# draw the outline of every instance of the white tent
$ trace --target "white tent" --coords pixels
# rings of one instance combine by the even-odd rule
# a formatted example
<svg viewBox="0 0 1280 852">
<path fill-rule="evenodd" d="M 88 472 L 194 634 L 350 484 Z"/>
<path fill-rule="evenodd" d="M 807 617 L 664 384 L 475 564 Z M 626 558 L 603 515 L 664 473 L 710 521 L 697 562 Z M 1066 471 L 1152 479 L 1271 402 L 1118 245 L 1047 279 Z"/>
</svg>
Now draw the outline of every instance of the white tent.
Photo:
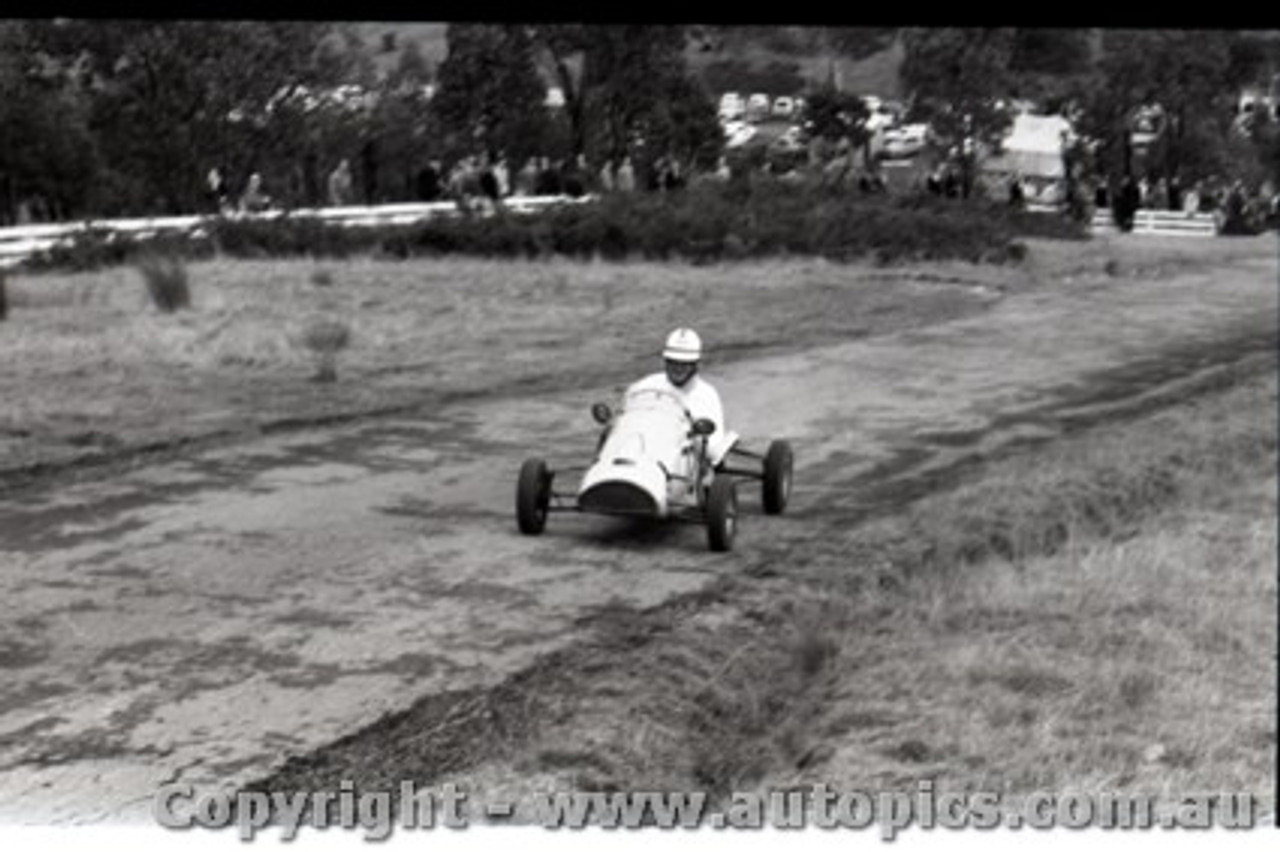
<svg viewBox="0 0 1280 852">
<path fill-rule="evenodd" d="M 1006 175 L 1020 173 L 1023 177 L 1056 180 L 1062 180 L 1065 175 L 1062 153 L 1065 139 L 1069 138 L 1071 131 L 1069 122 L 1061 116 L 1038 116 L 1022 114 L 1015 117 L 1011 130 L 1002 143 L 1002 152 L 992 156 L 983 163 L 982 171 Z"/>
<path fill-rule="evenodd" d="M 1001 152 L 988 157 L 981 166 L 984 182 L 993 190 L 1003 185 L 1015 174 L 1020 176 L 1027 199 L 1031 203 L 1055 204 L 1061 200 L 1066 175 L 1063 159 L 1064 145 L 1071 139 L 1071 126 L 1063 116 L 1040 116 L 1020 114 L 1015 117 L 1010 131 L 1003 141 Z"/>
</svg>

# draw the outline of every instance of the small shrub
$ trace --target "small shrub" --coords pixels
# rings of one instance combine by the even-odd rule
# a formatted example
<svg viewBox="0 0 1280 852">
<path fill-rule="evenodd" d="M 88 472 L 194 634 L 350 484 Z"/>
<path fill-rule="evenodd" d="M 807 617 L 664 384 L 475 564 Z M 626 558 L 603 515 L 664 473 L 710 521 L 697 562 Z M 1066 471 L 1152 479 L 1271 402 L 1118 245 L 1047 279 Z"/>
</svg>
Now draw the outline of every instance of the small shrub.
<svg viewBox="0 0 1280 852">
<path fill-rule="evenodd" d="M 337 381 L 337 354 L 349 346 L 351 336 L 349 327 L 340 321 L 329 319 L 323 319 L 311 323 L 304 332 L 302 340 L 304 346 L 317 356 L 317 371 L 312 380 L 322 383 L 329 383 Z"/>
<path fill-rule="evenodd" d="M 149 296 L 157 309 L 164 313 L 171 313 L 191 307 L 191 295 L 186 266 L 181 259 L 171 254 L 152 254 L 144 257 L 138 262 L 138 268 L 145 282 Z"/>
<path fill-rule="evenodd" d="M 325 269 L 318 269 L 313 272 L 310 278 L 312 285 L 319 287 L 328 287 L 333 285 L 334 281 L 332 271 Z"/>
</svg>

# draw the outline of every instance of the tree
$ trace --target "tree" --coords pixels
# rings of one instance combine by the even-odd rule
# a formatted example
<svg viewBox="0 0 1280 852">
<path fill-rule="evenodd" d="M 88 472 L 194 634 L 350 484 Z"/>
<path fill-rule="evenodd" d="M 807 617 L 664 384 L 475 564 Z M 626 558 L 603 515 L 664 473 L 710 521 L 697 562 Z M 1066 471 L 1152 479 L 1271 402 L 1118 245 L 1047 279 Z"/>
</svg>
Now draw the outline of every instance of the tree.
<svg viewBox="0 0 1280 852">
<path fill-rule="evenodd" d="M 415 40 L 409 40 L 405 44 L 391 77 L 393 84 L 401 84 L 421 86 L 428 84 L 433 80 L 430 66 L 423 54 L 419 43 Z"/>
<path fill-rule="evenodd" d="M 203 174 L 210 165 L 231 159 L 252 162 L 265 149 L 279 149 L 281 142 L 268 119 L 271 107 L 289 93 L 317 79 L 322 71 L 315 61 L 329 26 L 310 22 L 141 21 L 73 21 L 42 22 L 33 28 L 41 50 L 62 68 L 78 68 L 81 93 L 92 105 L 90 126 L 99 143 L 106 168 L 117 177 L 104 176 L 105 186 L 126 190 L 131 196 L 121 206 L 147 212 L 184 212 L 197 208 Z"/>
<path fill-rule="evenodd" d="M 856 60 L 862 60 L 891 47 L 899 32 L 897 28 L 875 27 L 829 27 L 827 36 L 829 44 L 846 57 Z"/>
<path fill-rule="evenodd" d="M 703 164 L 716 160 L 724 142 L 716 119 L 715 108 L 705 90 L 690 77 L 683 55 L 690 33 L 683 26 L 609 26 L 551 25 L 534 27 L 534 37 L 547 56 L 565 96 L 573 152 L 585 154 L 593 165 L 620 160 L 634 151 L 644 164 L 666 154 Z"/>
<path fill-rule="evenodd" d="M 1094 31 L 1083 29 L 1020 28 L 1014 31 L 1012 53 L 1010 60 L 1011 95 L 1035 101 L 1047 113 L 1058 113 L 1068 109 L 1081 98 L 1093 67 L 1093 53 Z"/>
<path fill-rule="evenodd" d="M 905 52 L 901 73 L 903 81 L 912 92 L 916 117 L 931 124 L 934 134 L 955 150 L 960 162 L 965 197 L 970 194 L 976 155 L 980 146 L 997 150 L 1012 119 L 998 102 L 1009 96 L 1011 85 L 1009 69 L 1014 54 L 1015 31 L 1011 29 L 938 29 L 906 29 L 902 35 Z"/>
<path fill-rule="evenodd" d="M 811 134 L 833 141 L 848 139 L 855 145 L 862 145 L 869 136 L 865 126 L 870 114 L 865 102 L 861 97 L 852 94 L 841 92 L 830 86 L 825 86 L 810 94 L 805 104 L 804 121 L 809 124 Z"/>
<path fill-rule="evenodd" d="M 1106 169 L 1113 178 L 1136 171 L 1131 143 L 1132 123 L 1139 108 L 1156 107 L 1164 119 L 1159 141 L 1146 165 L 1149 170 L 1168 176 L 1181 174 L 1194 160 L 1204 164 L 1218 157 L 1205 158 L 1209 147 L 1220 147 L 1226 135 L 1233 95 L 1231 84 L 1231 35 L 1225 32 L 1152 30 L 1130 31 L 1106 31 L 1102 41 L 1102 55 L 1084 111 L 1082 130 L 1099 141 Z"/>
<path fill-rule="evenodd" d="M 520 162 L 538 149 L 548 123 L 545 105 L 546 88 L 539 76 L 534 61 L 534 46 L 527 28 L 519 25 L 469 24 L 450 24 L 446 34 L 448 53 L 438 70 L 438 88 L 432 106 L 444 129 L 451 137 L 450 147 L 459 152 L 473 153 L 477 150 L 503 153 Z"/>
<path fill-rule="evenodd" d="M 82 212 L 88 203 L 92 177 L 98 166 L 96 146 L 88 130 L 86 105 L 69 86 L 67 77 L 43 61 L 28 25 L 21 22 L 0 22 L 0 222 L 13 222 L 19 202 L 40 200 L 51 218 L 65 218 Z"/>
</svg>

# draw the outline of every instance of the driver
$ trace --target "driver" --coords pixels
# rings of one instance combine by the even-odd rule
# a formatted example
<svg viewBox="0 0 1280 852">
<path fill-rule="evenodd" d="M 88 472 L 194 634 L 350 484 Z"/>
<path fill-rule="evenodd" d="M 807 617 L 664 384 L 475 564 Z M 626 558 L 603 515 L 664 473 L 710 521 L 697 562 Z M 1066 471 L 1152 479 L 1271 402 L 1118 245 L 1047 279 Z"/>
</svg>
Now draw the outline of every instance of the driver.
<svg viewBox="0 0 1280 852">
<path fill-rule="evenodd" d="M 723 456 L 727 439 L 722 404 L 718 393 L 712 385 L 697 374 L 702 352 L 701 338 L 693 329 L 679 328 L 669 334 L 663 352 L 665 372 L 651 374 L 632 385 L 628 390 L 663 390 L 674 394 L 682 400 L 686 408 L 694 419 L 707 418 L 715 424 L 715 431 L 708 440 L 707 450 L 712 465 L 718 464 Z"/>
</svg>

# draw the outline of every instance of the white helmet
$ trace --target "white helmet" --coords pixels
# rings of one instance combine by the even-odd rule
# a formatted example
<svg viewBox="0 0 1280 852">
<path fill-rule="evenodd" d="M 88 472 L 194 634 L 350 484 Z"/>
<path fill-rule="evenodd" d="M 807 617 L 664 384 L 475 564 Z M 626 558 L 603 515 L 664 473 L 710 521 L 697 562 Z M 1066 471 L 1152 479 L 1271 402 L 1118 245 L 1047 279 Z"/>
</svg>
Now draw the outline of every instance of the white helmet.
<svg viewBox="0 0 1280 852">
<path fill-rule="evenodd" d="M 681 362 L 697 363 L 701 357 L 702 347 L 700 337 L 694 330 L 687 328 L 679 328 L 669 334 L 663 353 L 664 359 Z"/>
</svg>

